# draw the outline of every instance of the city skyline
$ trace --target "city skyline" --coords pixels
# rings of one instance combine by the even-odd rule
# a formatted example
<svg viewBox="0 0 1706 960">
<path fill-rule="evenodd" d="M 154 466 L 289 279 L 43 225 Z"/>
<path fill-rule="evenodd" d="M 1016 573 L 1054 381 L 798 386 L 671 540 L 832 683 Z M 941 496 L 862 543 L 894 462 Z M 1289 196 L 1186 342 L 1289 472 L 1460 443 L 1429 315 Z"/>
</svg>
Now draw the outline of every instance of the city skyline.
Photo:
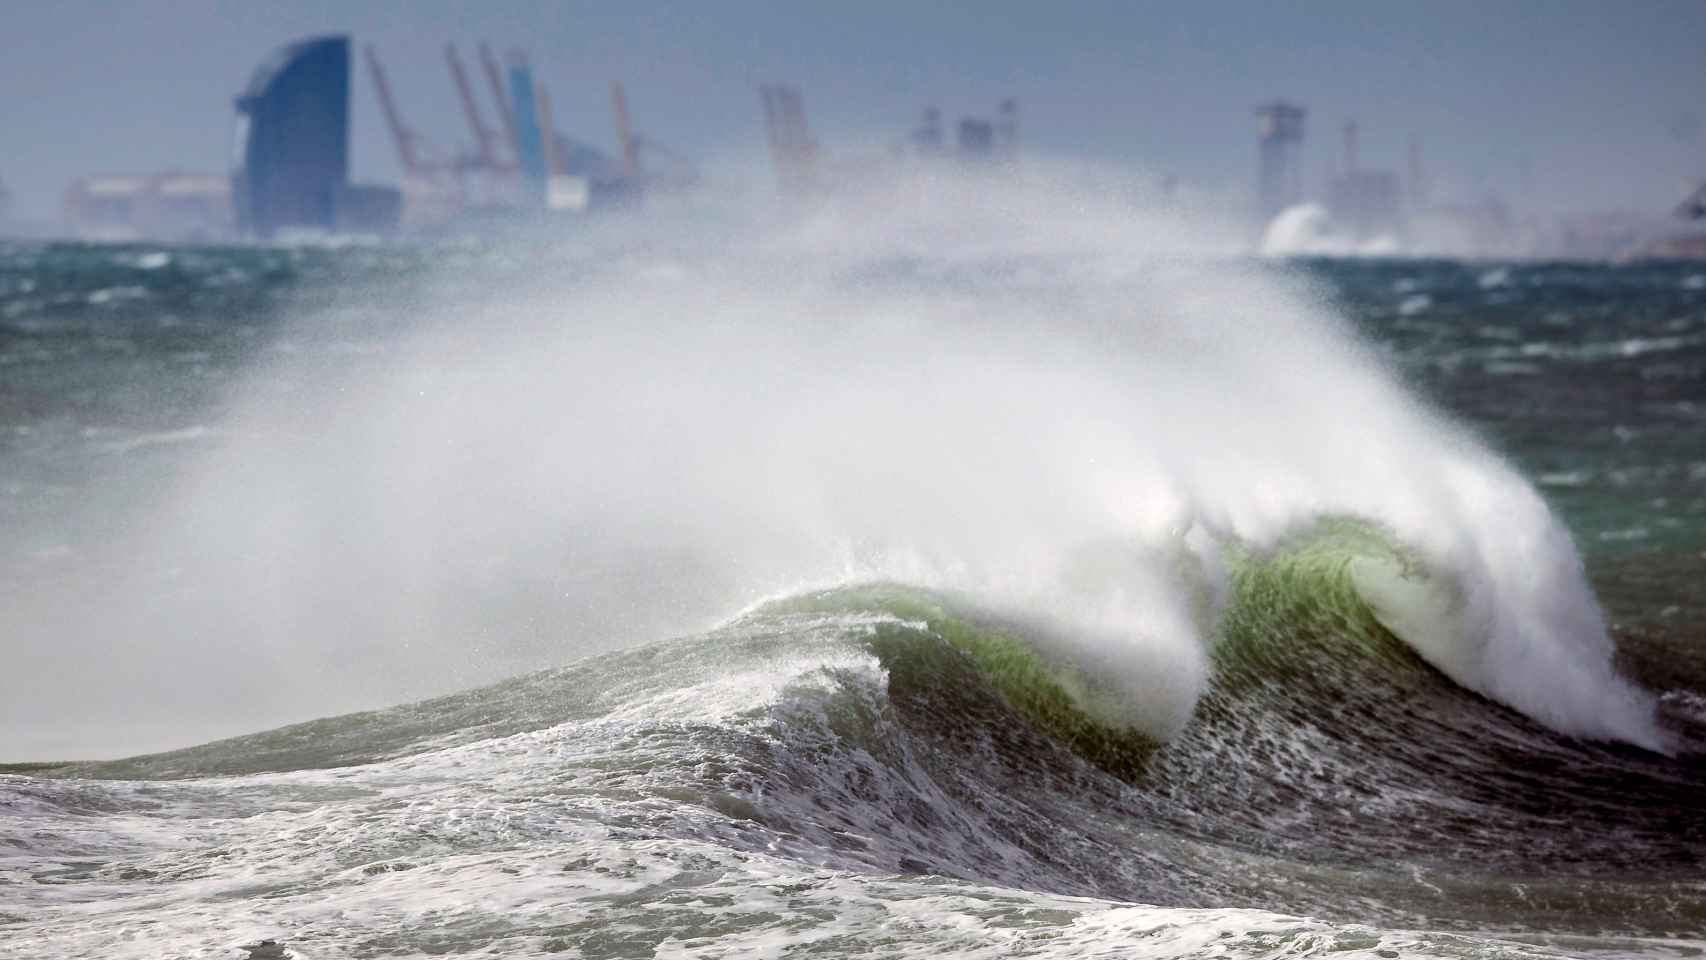
<svg viewBox="0 0 1706 960">
<path fill-rule="evenodd" d="M 442 54 L 445 43 L 527 49 L 564 132 L 610 151 L 609 80 L 623 80 L 638 128 L 717 169 L 764 159 L 758 84 L 782 79 L 803 89 L 811 125 L 828 150 L 855 152 L 899 141 L 928 104 L 949 116 L 991 112 L 999 98 L 1018 97 L 1027 152 L 1093 160 L 1179 178 L 1199 190 L 1248 195 L 1255 171 L 1255 103 L 1279 97 L 1307 106 L 1310 126 L 1302 163 L 1307 194 L 1339 168 L 1339 127 L 1355 118 L 1365 166 L 1404 171 L 1412 137 L 1421 143 L 1427 176 L 1441 199 L 1473 200 L 1497 192 L 1522 211 L 1551 213 L 1626 209 L 1662 216 L 1706 173 L 1706 140 L 1696 96 L 1706 85 L 1706 21 L 1687 3 L 1650 2 L 1621 9 L 1586 3 L 1363 7 L 1341 2 L 1284 10 L 1230 3 L 1200 5 L 1079 3 L 1045 11 L 1014 4 L 866 4 L 855 10 L 793 10 L 774 3 L 478 6 L 446 0 L 348 9 L 319 0 L 280 10 L 214 0 L 182 4 L 78 3 L 15 12 L 13 37 L 37 37 L 3 59 L 13 140 L 0 165 L 20 219 L 52 221 L 64 188 L 78 176 L 101 173 L 228 172 L 234 97 L 259 62 L 278 46 L 306 35 L 347 32 L 382 56 L 408 122 L 446 153 L 471 143 Z M 354 177 L 395 183 L 401 172 L 364 69 L 352 90 Z"/>
</svg>

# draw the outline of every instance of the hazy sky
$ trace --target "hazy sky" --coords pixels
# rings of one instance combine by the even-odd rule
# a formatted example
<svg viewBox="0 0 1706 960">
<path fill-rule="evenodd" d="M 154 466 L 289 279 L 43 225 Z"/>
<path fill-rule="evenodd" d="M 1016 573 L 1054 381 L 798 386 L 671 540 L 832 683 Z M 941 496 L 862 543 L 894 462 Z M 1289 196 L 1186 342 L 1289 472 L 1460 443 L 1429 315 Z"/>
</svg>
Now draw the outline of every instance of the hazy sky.
<svg viewBox="0 0 1706 960">
<path fill-rule="evenodd" d="M 268 51 L 302 35 L 345 31 L 380 48 L 408 120 L 444 149 L 470 142 L 441 50 L 446 40 L 526 48 L 551 91 L 560 128 L 597 145 L 612 142 L 606 83 L 624 79 L 637 128 L 690 154 L 757 154 L 763 137 L 755 91 L 758 83 L 783 78 L 803 87 L 810 124 L 830 151 L 892 142 L 933 102 L 950 115 L 988 111 L 1001 96 L 1018 96 L 1027 148 L 1107 159 L 1218 190 L 1249 192 L 1254 164 L 1252 104 L 1281 95 L 1311 109 L 1306 171 L 1312 191 L 1338 159 L 1340 125 L 1351 115 L 1361 120 L 1363 164 L 1402 169 L 1408 138 L 1419 136 L 1438 193 L 1467 198 L 1495 188 L 1520 208 L 1553 210 L 1668 209 L 1706 169 L 1706 5 L 1702 0 L 1631 2 L 1173 2 L 841 2 L 563 3 L 438 0 L 380 3 L 298 0 L 276 3 L 200 0 L 23 2 L 8 4 L 0 47 L 0 178 L 16 192 L 19 215 L 56 218 L 60 193 L 73 177 L 94 172 L 225 171 L 229 164 L 233 97 Z M 364 70 L 354 77 L 355 173 L 360 179 L 393 181 L 398 165 Z"/>
</svg>

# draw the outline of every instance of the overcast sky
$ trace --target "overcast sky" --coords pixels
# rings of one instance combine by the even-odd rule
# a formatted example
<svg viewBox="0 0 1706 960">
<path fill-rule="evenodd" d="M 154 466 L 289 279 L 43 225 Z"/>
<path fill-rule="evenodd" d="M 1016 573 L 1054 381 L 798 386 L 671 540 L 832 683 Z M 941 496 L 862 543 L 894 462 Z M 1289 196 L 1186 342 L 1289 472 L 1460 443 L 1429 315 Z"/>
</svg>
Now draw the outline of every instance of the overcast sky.
<svg viewBox="0 0 1706 960">
<path fill-rule="evenodd" d="M 659 141 L 699 155 L 757 154 L 763 137 L 755 91 L 758 83 L 781 78 L 803 87 L 810 124 L 830 151 L 897 140 L 928 102 L 953 115 L 987 111 L 1004 95 L 1020 98 L 1025 146 L 1171 174 L 1206 189 L 1250 192 L 1254 165 L 1252 104 L 1278 96 L 1310 108 L 1306 176 L 1313 191 L 1339 157 L 1339 129 L 1348 116 L 1361 120 L 1363 165 L 1402 169 L 1408 140 L 1418 136 L 1437 191 L 1466 200 L 1493 190 L 1529 210 L 1669 209 L 1706 170 L 1706 4 L 1701 0 L 1498 2 L 1144 2 L 851 0 L 839 3 L 723 2 L 359 2 L 355 0 L 111 2 L 9 3 L 0 40 L 0 177 L 17 195 L 18 214 L 52 219 L 67 182 L 87 173 L 228 169 L 234 95 L 268 51 L 302 35 L 344 31 L 379 48 L 411 125 L 448 150 L 470 142 L 442 54 L 446 40 L 526 48 L 552 93 L 558 125 L 573 136 L 607 147 L 612 140 L 607 81 L 625 80 L 636 126 Z M 399 169 L 364 71 L 354 77 L 355 173 L 360 180 L 392 181 Z"/>
</svg>

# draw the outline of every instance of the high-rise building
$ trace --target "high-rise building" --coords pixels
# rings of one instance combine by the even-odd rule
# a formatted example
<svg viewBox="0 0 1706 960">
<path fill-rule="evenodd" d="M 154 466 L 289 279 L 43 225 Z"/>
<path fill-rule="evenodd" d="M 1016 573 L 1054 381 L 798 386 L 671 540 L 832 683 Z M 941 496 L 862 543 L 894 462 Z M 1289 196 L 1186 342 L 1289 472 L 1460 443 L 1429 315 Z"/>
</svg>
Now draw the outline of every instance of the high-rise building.
<svg viewBox="0 0 1706 960">
<path fill-rule="evenodd" d="M 236 103 L 238 114 L 234 183 L 234 196 L 238 227 L 243 233 L 270 238 L 284 228 L 335 229 L 338 201 L 348 182 L 349 148 L 350 45 L 348 36 L 324 36 L 306 39 L 280 49 L 260 65 Z"/>
</svg>

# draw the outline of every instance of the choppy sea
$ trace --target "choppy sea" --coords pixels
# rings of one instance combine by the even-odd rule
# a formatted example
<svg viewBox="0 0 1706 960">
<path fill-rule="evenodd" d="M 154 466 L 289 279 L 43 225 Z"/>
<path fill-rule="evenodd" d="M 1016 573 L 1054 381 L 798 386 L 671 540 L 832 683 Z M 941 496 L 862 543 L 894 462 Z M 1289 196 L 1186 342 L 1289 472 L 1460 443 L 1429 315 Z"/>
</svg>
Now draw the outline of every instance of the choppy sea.
<svg viewBox="0 0 1706 960">
<path fill-rule="evenodd" d="M 1125 226 L 974 229 L 927 223 L 721 227 L 667 240 L 635 228 L 560 244 L 188 249 L 0 243 L 0 609 L 0 917 L 0 957 L 240 957 L 265 939 L 298 957 L 493 956 L 1697 957 L 1706 953 L 1706 268 L 1697 263 L 1587 264 L 1369 260 L 1267 261 L 1158 254 Z"/>
</svg>

